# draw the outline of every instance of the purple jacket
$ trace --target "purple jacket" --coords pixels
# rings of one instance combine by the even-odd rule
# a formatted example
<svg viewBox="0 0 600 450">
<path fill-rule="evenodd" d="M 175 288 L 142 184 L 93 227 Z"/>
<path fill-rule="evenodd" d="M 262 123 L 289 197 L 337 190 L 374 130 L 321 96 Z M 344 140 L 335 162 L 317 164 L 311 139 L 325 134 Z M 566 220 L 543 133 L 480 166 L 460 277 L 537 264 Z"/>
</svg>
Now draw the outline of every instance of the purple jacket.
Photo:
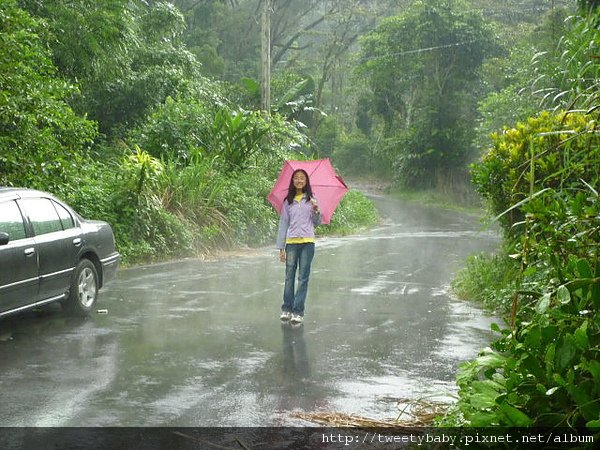
<svg viewBox="0 0 600 450">
<path fill-rule="evenodd" d="M 291 206 L 284 198 L 279 225 L 276 245 L 278 249 L 284 249 L 286 239 L 299 237 L 306 238 L 315 238 L 314 228 L 321 223 L 321 217 L 320 213 L 313 213 L 312 204 L 305 197 L 299 202 L 294 201 Z"/>
</svg>

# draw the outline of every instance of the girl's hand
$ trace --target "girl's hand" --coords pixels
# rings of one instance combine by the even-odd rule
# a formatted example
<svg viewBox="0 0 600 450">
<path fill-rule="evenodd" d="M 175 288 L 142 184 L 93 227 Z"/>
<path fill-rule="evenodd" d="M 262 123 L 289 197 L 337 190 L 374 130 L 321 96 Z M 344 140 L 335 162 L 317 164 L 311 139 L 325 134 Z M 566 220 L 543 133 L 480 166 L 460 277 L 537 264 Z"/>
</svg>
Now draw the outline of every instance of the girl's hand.
<svg viewBox="0 0 600 450">
<path fill-rule="evenodd" d="M 318 203 L 316 199 L 315 198 L 311 198 L 310 203 L 311 201 L 313 211 L 318 212 Z"/>
<path fill-rule="evenodd" d="M 284 249 L 280 249 L 279 254 L 279 258 L 280 262 L 285 263 L 286 261 L 286 253 Z"/>
</svg>

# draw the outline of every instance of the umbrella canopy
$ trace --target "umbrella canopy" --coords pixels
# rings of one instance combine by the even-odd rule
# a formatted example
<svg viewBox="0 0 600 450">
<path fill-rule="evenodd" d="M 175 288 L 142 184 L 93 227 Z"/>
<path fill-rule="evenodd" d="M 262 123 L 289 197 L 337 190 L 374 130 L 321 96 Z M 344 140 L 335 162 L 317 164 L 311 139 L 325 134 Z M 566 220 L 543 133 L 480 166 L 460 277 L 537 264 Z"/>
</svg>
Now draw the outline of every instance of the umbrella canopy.
<svg viewBox="0 0 600 450">
<path fill-rule="evenodd" d="M 319 202 L 319 208 L 321 212 L 322 223 L 326 224 L 330 222 L 332 216 L 336 208 L 348 189 L 342 178 L 336 174 L 330 162 L 329 158 L 323 159 L 306 161 L 286 160 L 275 184 L 267 198 L 280 214 L 287 195 L 291 177 L 294 171 L 298 169 L 304 169 L 309 177 L 313 194 Z"/>
</svg>

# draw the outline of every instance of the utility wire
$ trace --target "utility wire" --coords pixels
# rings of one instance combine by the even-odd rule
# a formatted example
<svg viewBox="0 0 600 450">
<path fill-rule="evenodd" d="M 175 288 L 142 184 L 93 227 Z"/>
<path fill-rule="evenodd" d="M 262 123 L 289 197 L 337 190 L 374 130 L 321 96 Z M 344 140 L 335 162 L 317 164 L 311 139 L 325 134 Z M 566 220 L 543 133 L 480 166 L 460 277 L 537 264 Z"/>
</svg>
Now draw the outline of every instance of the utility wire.
<svg viewBox="0 0 600 450">
<path fill-rule="evenodd" d="M 441 49 L 461 46 L 476 42 L 474 38 L 473 40 L 466 41 L 455 43 L 436 46 L 426 48 L 422 48 L 392 53 L 380 56 L 367 57 L 361 58 L 361 62 L 370 60 L 388 58 L 386 57 L 400 56 L 419 53 Z"/>
<path fill-rule="evenodd" d="M 389 54 L 385 56 L 400 56 L 408 54 L 412 54 L 435 50 L 445 48 L 456 47 L 476 42 L 476 40 L 472 40 L 455 43 L 431 47 L 404 51 L 395 53 Z M 380 57 L 375 57 L 378 58 Z"/>
</svg>

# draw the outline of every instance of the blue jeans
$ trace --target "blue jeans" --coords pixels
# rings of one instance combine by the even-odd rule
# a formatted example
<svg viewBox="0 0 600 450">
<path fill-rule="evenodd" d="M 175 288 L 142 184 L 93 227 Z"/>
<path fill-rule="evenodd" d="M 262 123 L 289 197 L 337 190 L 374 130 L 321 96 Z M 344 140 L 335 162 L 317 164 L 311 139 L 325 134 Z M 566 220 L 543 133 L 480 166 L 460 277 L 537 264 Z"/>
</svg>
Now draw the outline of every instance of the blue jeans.
<svg viewBox="0 0 600 450">
<path fill-rule="evenodd" d="M 311 263 L 313 259 L 315 251 L 315 243 L 304 243 L 300 244 L 286 244 L 286 271 L 282 310 L 303 316 L 305 308 L 305 302 L 307 294 Z M 298 287 L 295 291 L 295 281 L 297 268 L 298 270 Z"/>
</svg>

